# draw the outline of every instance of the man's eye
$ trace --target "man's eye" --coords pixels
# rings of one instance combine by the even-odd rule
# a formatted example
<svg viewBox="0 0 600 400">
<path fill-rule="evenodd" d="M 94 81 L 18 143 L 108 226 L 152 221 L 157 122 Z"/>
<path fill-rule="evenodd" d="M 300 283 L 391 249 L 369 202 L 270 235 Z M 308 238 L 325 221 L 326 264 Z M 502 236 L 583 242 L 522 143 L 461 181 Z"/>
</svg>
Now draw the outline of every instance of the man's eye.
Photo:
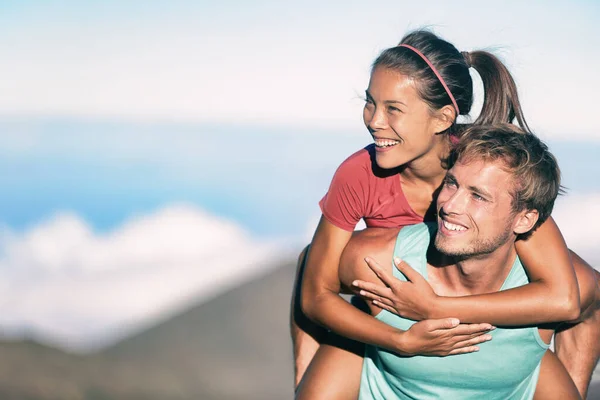
<svg viewBox="0 0 600 400">
<path fill-rule="evenodd" d="M 445 180 L 444 181 L 444 186 L 449 187 L 456 187 L 456 183 L 454 181 L 447 179 Z"/>
<path fill-rule="evenodd" d="M 392 106 L 389 106 L 388 109 L 389 112 L 397 113 L 395 112 L 401 112 L 401 110 L 396 107 Z"/>
<path fill-rule="evenodd" d="M 472 196 L 475 200 L 480 201 L 485 201 L 487 200 L 483 197 L 475 193 L 473 193 Z"/>
</svg>

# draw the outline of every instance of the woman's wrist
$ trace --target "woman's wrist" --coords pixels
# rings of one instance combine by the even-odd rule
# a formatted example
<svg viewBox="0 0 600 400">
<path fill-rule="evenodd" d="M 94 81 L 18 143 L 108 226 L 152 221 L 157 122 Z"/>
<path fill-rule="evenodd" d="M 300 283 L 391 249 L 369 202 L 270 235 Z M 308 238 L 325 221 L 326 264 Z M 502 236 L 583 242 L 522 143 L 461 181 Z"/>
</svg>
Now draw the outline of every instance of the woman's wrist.
<svg viewBox="0 0 600 400">
<path fill-rule="evenodd" d="M 410 335 L 407 334 L 407 331 L 397 330 L 393 336 L 393 346 L 392 350 L 396 353 L 400 355 L 406 356 L 410 356 L 414 354 L 412 344 L 410 339 Z"/>
<path fill-rule="evenodd" d="M 445 318 L 439 314 L 441 314 L 443 309 L 444 297 L 442 296 L 435 295 L 429 302 L 425 304 L 423 312 L 423 316 L 422 320 L 428 319 Z"/>
</svg>

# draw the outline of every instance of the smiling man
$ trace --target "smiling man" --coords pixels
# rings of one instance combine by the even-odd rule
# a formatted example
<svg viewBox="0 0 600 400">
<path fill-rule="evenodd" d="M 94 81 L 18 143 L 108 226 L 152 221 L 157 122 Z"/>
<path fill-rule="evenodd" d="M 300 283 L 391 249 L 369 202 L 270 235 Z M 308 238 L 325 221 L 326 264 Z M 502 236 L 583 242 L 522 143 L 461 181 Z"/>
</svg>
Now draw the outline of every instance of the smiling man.
<svg viewBox="0 0 600 400">
<path fill-rule="evenodd" d="M 353 282 L 361 290 L 360 294 L 374 301 L 370 305 L 376 318 L 399 329 L 408 330 L 415 322 L 397 306 L 395 294 L 399 292 L 403 280 L 428 285 L 436 296 L 456 297 L 508 290 L 528 283 L 528 278 L 515 250 L 514 241 L 525 238 L 549 217 L 560 188 L 560 173 L 555 159 L 544 144 L 534 135 L 524 134 L 512 125 L 472 127 L 462 138 L 450 160 L 451 166 L 437 200 L 438 224 L 421 224 L 403 228 L 394 239 L 395 246 L 382 246 L 381 241 L 372 243 L 374 258 L 381 260 L 391 257 L 387 249 L 393 248 L 393 256 L 398 266 L 392 276 L 372 259 L 367 262 L 386 287 L 364 281 Z M 448 357 L 403 357 L 373 346 L 367 346 L 360 387 L 360 399 L 482 399 L 526 399 L 539 398 L 578 398 L 579 393 L 562 365 L 548 349 L 554 331 L 553 327 L 502 327 L 490 332 L 492 340 L 479 346 L 476 352 Z M 578 266 L 576 271 L 579 282 L 582 317 L 597 314 L 599 289 L 592 269 Z M 579 366 L 580 373 L 590 375 L 599 349 L 593 348 L 585 366 Z M 581 333 L 586 341 L 598 332 L 597 319 L 592 329 Z M 362 255 L 369 246 L 369 240 L 360 244 Z"/>
</svg>

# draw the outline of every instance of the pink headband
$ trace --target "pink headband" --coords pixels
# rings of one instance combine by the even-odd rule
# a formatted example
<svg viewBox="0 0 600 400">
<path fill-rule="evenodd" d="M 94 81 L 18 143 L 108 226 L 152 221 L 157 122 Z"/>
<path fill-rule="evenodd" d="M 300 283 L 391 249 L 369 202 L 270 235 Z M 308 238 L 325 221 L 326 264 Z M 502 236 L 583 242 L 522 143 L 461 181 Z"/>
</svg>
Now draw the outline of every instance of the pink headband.
<svg viewBox="0 0 600 400">
<path fill-rule="evenodd" d="M 459 108 L 455 99 L 442 77 L 437 70 L 430 61 L 429 61 L 425 55 L 415 48 L 409 45 L 404 44 L 400 44 L 399 47 L 405 47 L 411 50 L 421 57 L 429 66 L 437 77 L 447 93 L 453 104 L 458 116 L 460 113 Z"/>
</svg>

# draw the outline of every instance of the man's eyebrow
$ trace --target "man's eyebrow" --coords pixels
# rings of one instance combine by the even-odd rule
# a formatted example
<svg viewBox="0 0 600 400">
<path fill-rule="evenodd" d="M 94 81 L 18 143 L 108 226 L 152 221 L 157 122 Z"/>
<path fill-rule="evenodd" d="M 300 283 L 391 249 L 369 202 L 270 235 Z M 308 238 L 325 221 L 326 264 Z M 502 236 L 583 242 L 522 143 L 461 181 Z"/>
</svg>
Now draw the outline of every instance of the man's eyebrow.
<svg viewBox="0 0 600 400">
<path fill-rule="evenodd" d="M 493 197 L 490 192 L 489 192 L 483 188 L 475 186 L 468 186 L 467 189 L 471 191 L 481 195 L 488 198 L 492 199 Z M 458 183 L 455 177 L 451 172 L 447 172 L 445 179 L 454 183 Z"/>
<path fill-rule="evenodd" d="M 474 192 L 490 199 L 494 198 L 493 197 L 492 194 L 483 188 L 475 186 L 468 186 L 468 189 Z"/>
</svg>

